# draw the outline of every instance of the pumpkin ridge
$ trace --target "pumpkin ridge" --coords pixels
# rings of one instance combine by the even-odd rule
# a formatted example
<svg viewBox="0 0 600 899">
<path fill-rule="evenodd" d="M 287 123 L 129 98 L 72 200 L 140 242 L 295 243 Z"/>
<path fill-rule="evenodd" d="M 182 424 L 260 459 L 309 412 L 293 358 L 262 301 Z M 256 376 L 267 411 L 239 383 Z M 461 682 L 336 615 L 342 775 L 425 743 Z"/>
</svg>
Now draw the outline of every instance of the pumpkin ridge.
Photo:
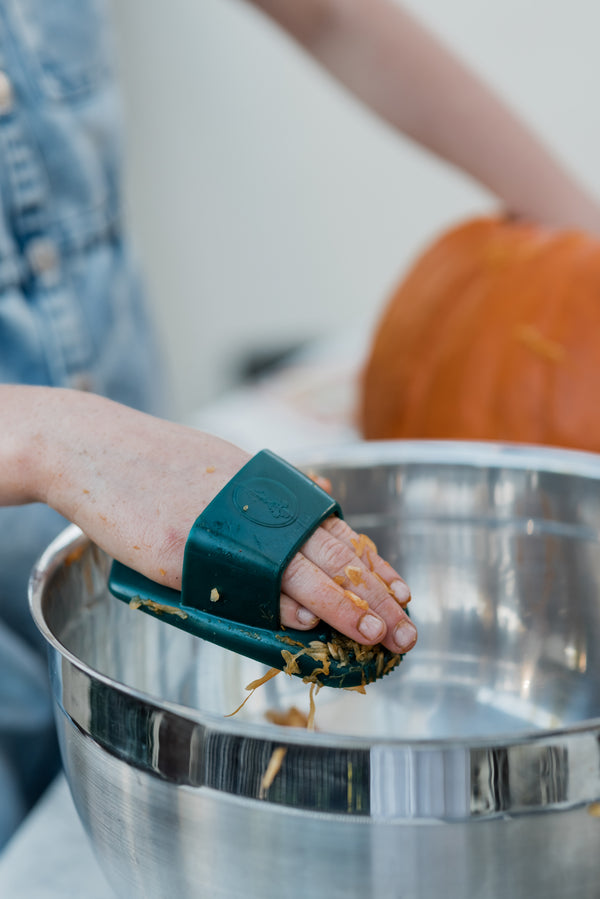
<svg viewBox="0 0 600 899">
<path fill-rule="evenodd" d="M 506 343 L 502 366 L 493 394 L 500 439 L 533 443 L 544 442 L 544 416 L 536 414 L 536 410 L 543 410 L 548 392 L 549 367 L 547 358 L 532 349 L 532 343 L 517 339 L 520 331 L 524 328 L 538 335 L 538 350 L 543 341 L 550 342 L 547 335 L 548 319 L 553 297 L 556 293 L 556 280 L 547 285 L 546 268 L 556 258 L 557 248 L 555 236 L 540 246 L 538 255 L 516 263 L 514 272 L 516 285 L 513 317 L 506 332 Z"/>
</svg>

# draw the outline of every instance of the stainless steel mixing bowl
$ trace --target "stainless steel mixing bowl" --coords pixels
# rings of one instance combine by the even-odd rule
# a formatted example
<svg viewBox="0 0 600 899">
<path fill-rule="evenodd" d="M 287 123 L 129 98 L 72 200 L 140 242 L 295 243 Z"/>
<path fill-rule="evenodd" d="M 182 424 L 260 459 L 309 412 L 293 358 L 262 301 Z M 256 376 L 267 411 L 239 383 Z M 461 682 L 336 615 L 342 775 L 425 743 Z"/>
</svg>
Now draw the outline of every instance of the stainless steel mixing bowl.
<svg viewBox="0 0 600 899">
<path fill-rule="evenodd" d="M 63 758 L 75 803 L 108 879 L 120 897 L 302 898 L 315 893 L 328 899 L 382 895 L 389 897 L 598 897 L 600 889 L 600 457 L 552 450 L 471 444 L 408 442 L 348 446 L 304 461 L 329 477 L 348 519 L 358 531 L 367 532 L 410 582 L 420 642 L 398 669 L 364 695 L 326 688 L 317 695 L 317 733 L 268 724 L 265 710 L 308 706 L 308 687 L 282 674 L 262 687 L 234 718 L 223 717 L 237 706 L 261 667 L 136 612 L 111 597 L 105 587 L 110 560 L 73 527 L 46 551 L 31 579 L 33 617 L 47 640 Z M 275 748 L 286 748 L 280 770 L 267 790 L 262 780 Z"/>
</svg>

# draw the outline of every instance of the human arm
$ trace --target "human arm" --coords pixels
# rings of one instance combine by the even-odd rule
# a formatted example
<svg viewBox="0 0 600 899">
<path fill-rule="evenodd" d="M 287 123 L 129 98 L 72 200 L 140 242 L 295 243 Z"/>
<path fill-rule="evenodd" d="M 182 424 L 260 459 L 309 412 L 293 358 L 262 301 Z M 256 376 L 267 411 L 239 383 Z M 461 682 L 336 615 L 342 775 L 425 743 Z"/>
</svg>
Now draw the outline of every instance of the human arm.
<svg viewBox="0 0 600 899">
<path fill-rule="evenodd" d="M 384 0 L 251 0 L 310 52 L 316 60 L 369 107 L 413 140 L 467 173 L 498 197 L 507 211 L 519 217 L 558 227 L 576 227 L 600 234 L 600 206 L 509 107 L 432 34 L 396 2 Z"/>
<path fill-rule="evenodd" d="M 147 415 L 97 396 L 68 390 L 2 384 L 0 388 L 0 506 L 42 501 L 81 527 L 105 552 L 160 583 L 180 590 L 185 540 L 197 516 L 250 457 L 241 449 L 203 432 Z M 282 583 L 281 621 L 285 626 L 305 629 L 321 618 L 348 636 L 363 643 L 383 642 L 392 652 L 407 651 L 416 641 L 416 631 L 402 607 L 410 596 L 407 585 L 385 561 L 374 555 L 372 572 L 366 558 L 358 558 L 352 541 L 358 538 L 342 520 L 330 519 L 312 535 L 285 571 Z M 360 583 L 337 584 L 332 578 L 342 577 L 348 565 L 361 569 Z M 393 589 L 391 594 L 376 574 Z"/>
</svg>

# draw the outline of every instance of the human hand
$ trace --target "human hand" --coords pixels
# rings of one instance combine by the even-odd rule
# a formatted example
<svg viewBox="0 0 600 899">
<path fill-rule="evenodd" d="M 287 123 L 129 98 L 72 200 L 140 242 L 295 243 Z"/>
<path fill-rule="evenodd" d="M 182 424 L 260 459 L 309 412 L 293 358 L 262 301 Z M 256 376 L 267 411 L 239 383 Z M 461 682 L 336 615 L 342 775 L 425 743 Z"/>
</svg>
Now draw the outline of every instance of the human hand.
<svg viewBox="0 0 600 899">
<path fill-rule="evenodd" d="M 203 432 L 149 416 L 94 395 L 49 388 L 5 386 L 0 388 L 0 456 L 6 477 L 0 476 L 0 505 L 43 501 L 75 523 L 108 554 L 160 584 L 180 590 L 185 541 L 194 522 L 206 506 L 249 459 L 249 455 L 238 447 Z M 303 630 L 314 627 L 320 618 L 349 637 L 365 645 L 380 642 L 394 653 L 408 651 L 416 642 L 416 630 L 403 608 L 411 597 L 407 586 L 391 566 L 379 557 L 372 543 L 352 530 L 345 522 L 332 516 L 315 531 L 288 565 L 282 580 L 281 621 L 284 626 Z"/>
</svg>

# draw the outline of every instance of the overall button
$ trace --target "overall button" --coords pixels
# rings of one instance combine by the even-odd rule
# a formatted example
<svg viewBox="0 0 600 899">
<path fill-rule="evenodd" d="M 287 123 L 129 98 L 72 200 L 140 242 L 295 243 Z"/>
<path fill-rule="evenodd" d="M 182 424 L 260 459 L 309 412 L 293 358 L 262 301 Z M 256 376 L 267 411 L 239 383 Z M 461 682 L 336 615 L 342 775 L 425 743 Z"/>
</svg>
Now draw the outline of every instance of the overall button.
<svg viewBox="0 0 600 899">
<path fill-rule="evenodd" d="M 56 271 L 59 266 L 59 255 L 54 242 L 46 238 L 38 238 L 31 241 L 28 245 L 26 251 L 28 262 L 33 273 L 38 276 L 42 276 L 50 274 Z"/>
<path fill-rule="evenodd" d="M 85 372 L 79 372 L 71 377 L 70 382 L 71 388 L 83 392 L 94 392 L 94 383 L 91 375 Z"/>
<path fill-rule="evenodd" d="M 6 115 L 10 112 L 13 106 L 14 95 L 13 92 L 12 82 L 4 71 L 0 70 L 0 116 Z"/>
<path fill-rule="evenodd" d="M 39 283 L 49 288 L 55 286 L 60 278 L 60 254 L 54 242 L 48 238 L 40 237 L 30 241 L 25 250 L 31 274 L 38 279 Z"/>
</svg>

